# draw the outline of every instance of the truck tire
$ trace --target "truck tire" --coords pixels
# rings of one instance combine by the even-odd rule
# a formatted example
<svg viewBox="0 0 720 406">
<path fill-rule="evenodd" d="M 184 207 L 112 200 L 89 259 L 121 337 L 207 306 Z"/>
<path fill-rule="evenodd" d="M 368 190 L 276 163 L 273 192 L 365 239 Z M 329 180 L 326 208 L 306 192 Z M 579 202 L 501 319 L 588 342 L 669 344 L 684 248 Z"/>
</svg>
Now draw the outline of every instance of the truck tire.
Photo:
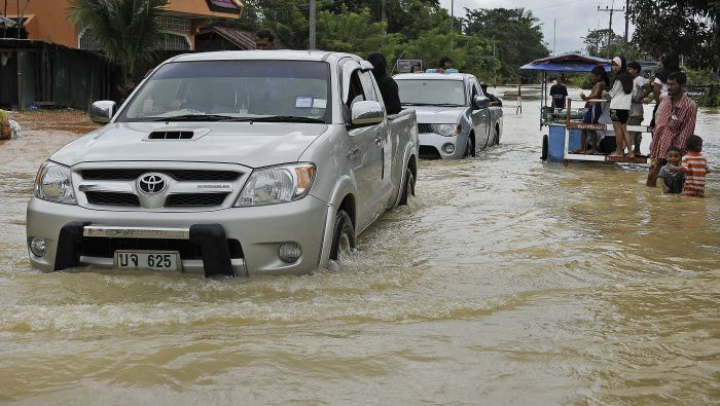
<svg viewBox="0 0 720 406">
<path fill-rule="evenodd" d="M 409 199 L 410 196 L 414 196 L 415 192 L 414 188 L 415 186 L 415 180 L 414 176 L 410 167 L 408 166 L 406 169 L 405 180 L 404 178 L 400 199 L 398 205 L 401 206 L 408 205 Z"/>
<path fill-rule="evenodd" d="M 329 260 L 339 261 L 341 255 L 348 252 L 355 247 L 356 244 L 355 233 L 351 218 L 344 210 L 339 210 L 336 214 L 334 226 L 332 243 Z"/>
<path fill-rule="evenodd" d="M 541 156 L 541 160 L 545 161 L 547 160 L 548 152 L 548 137 L 547 135 L 543 135 L 542 148 Z"/>
<path fill-rule="evenodd" d="M 500 144 L 500 135 L 497 129 L 497 127 L 494 131 L 493 144 L 495 146 L 499 146 Z"/>
<path fill-rule="evenodd" d="M 465 158 L 469 158 L 474 156 L 474 144 L 473 139 L 471 135 L 469 135 L 465 150 L 464 156 Z"/>
</svg>

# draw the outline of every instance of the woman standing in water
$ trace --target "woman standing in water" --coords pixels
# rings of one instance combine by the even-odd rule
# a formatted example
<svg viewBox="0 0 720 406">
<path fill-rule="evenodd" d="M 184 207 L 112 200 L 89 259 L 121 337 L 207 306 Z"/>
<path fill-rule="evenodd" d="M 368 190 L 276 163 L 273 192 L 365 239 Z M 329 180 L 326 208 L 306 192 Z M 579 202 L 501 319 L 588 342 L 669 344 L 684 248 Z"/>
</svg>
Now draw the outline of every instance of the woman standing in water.
<svg viewBox="0 0 720 406">
<path fill-rule="evenodd" d="M 632 102 L 633 80 L 627 70 L 625 57 L 618 56 L 612 59 L 612 69 L 616 74 L 615 81 L 612 88 L 609 93 L 611 99 L 610 106 L 613 126 L 616 136 L 617 150 L 609 155 L 611 156 L 620 157 L 624 156 L 624 146 L 628 147 L 627 157 L 634 157 L 630 135 L 627 129 L 627 123 Z"/>
</svg>

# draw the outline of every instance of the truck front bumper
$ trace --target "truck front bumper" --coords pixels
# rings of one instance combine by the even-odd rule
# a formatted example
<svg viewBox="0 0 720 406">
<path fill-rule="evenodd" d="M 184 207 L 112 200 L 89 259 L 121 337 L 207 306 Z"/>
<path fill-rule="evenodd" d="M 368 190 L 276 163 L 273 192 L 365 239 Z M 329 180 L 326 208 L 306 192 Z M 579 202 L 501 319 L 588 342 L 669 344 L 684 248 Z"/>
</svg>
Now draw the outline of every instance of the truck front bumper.
<svg viewBox="0 0 720 406">
<path fill-rule="evenodd" d="M 30 261 L 34 267 L 46 272 L 90 265 L 99 268 L 114 268 L 114 251 L 118 249 L 167 250 L 180 252 L 183 272 L 203 272 L 208 276 L 217 275 L 306 274 L 319 266 L 328 209 L 328 204 L 310 195 L 298 201 L 268 206 L 235 208 L 206 212 L 164 212 L 104 211 L 92 210 L 78 206 L 58 204 L 32 198 L 27 210 L 27 241 Z M 287 243 L 296 244 L 303 251 L 296 261 L 289 263 L 282 260 L 279 254 L 280 246 Z M 43 238 L 46 253 L 40 257 L 31 252 L 30 245 L 34 238 Z"/>
</svg>

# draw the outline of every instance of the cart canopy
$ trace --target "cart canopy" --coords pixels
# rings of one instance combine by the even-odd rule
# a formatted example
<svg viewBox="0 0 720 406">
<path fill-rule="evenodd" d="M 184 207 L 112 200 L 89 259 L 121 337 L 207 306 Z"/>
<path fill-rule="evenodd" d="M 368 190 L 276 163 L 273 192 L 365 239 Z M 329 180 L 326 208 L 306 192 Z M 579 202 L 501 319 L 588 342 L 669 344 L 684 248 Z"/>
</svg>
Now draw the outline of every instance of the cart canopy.
<svg viewBox="0 0 720 406">
<path fill-rule="evenodd" d="M 521 67 L 520 69 L 527 70 L 565 72 L 590 72 L 595 66 L 602 65 L 607 72 L 611 70 L 610 60 L 577 54 L 564 54 L 562 55 L 539 59 L 531 62 Z"/>
</svg>

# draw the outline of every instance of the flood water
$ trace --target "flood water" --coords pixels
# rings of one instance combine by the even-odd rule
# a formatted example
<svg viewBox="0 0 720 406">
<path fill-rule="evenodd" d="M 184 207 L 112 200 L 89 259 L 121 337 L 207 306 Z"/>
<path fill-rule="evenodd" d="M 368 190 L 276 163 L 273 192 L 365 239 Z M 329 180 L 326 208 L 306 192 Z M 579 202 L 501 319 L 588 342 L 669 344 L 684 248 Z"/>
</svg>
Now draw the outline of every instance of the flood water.
<svg viewBox="0 0 720 406">
<path fill-rule="evenodd" d="M 660 189 L 644 187 L 647 166 L 571 163 L 569 167 L 541 162 L 537 104 L 526 100 L 522 116 L 506 107 L 503 142 L 468 161 L 421 161 L 416 196 L 409 207 L 389 212 L 360 238 L 359 252 L 339 268 L 309 275 L 208 280 L 200 276 L 168 273 L 79 271 L 44 274 L 30 268 L 25 245 L 25 211 L 37 167 L 52 152 L 78 135 L 24 128 L 24 138 L 0 145 L 0 398 L 0 403 L 27 405 L 402 405 L 701 405 L 720 404 L 720 173 L 710 174 L 705 200 L 663 195 Z M 700 109 L 696 133 L 702 136 L 711 166 L 720 171 L 720 112 Z"/>
</svg>

